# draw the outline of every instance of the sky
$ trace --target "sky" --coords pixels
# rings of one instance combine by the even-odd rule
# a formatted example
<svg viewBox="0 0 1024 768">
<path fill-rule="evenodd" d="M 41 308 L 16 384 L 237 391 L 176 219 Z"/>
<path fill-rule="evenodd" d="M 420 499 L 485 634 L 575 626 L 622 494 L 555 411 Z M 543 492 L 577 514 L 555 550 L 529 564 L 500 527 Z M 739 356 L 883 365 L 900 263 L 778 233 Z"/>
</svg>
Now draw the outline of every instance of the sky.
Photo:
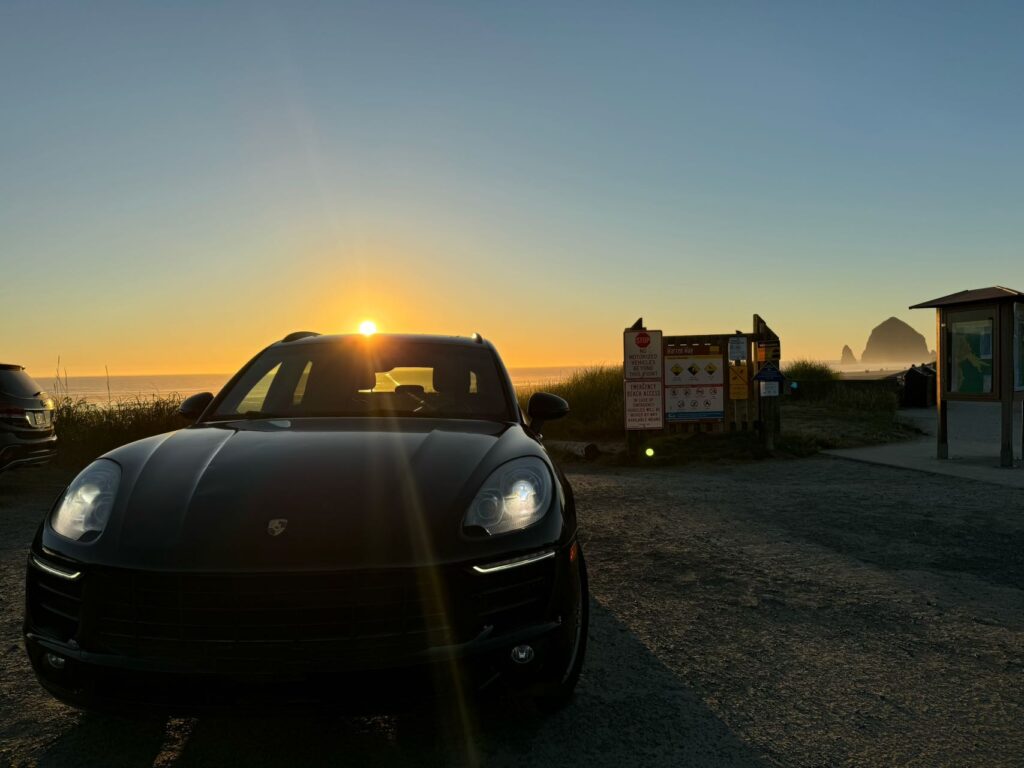
<svg viewBox="0 0 1024 768">
<path fill-rule="evenodd" d="M 620 362 L 622 329 L 642 315 L 648 327 L 679 334 L 749 330 L 755 311 L 782 337 L 784 358 L 837 359 L 844 343 L 860 355 L 871 328 L 892 315 L 908 321 L 934 345 L 934 314 L 907 306 L 961 289 L 999 284 L 1024 289 L 1020 210 L 1024 201 L 1023 7 L 1020 3 L 542 2 L 193 3 L 166 0 L 124 4 L 0 3 L 0 358 L 48 375 L 60 360 L 71 375 L 234 371 L 264 345 L 296 329 L 349 333 L 368 317 L 383 331 L 482 334 L 494 342 L 510 367 Z"/>
</svg>

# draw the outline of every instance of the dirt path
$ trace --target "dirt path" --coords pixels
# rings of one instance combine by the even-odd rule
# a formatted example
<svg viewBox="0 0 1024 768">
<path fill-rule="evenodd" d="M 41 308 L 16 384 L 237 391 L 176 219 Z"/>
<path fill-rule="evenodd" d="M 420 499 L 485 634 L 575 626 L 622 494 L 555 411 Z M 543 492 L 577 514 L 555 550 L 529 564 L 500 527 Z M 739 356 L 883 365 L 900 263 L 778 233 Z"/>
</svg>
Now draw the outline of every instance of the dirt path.
<svg viewBox="0 0 1024 768">
<path fill-rule="evenodd" d="M 25 472 L 0 479 L 0 711 L 0 765 L 120 765 L 131 766 L 407 764 L 560 765 L 1020 765 L 1024 745 L 1024 492 L 827 458 L 718 468 L 576 471 L 572 473 L 580 507 L 595 602 L 591 651 L 574 706 L 548 720 L 524 705 L 501 704 L 464 718 L 452 715 L 357 718 L 191 719 L 128 725 L 74 712 L 48 699 L 32 681 L 19 644 L 24 550 L 62 479 L 54 472 Z"/>
</svg>

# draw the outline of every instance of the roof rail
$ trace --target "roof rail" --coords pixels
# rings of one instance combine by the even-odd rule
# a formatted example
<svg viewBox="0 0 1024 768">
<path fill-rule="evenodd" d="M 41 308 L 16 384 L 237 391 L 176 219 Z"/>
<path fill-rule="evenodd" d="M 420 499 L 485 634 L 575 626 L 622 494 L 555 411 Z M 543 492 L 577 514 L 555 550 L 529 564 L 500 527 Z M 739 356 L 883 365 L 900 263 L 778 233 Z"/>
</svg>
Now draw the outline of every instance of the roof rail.
<svg viewBox="0 0 1024 768">
<path fill-rule="evenodd" d="M 305 331 L 297 331 L 288 334 L 284 338 L 280 339 L 282 343 L 286 343 L 306 338 L 319 336 L 319 332 Z"/>
<path fill-rule="evenodd" d="M 474 332 L 471 337 L 477 344 L 482 344 L 484 340 L 481 334 L 477 332 Z"/>
</svg>

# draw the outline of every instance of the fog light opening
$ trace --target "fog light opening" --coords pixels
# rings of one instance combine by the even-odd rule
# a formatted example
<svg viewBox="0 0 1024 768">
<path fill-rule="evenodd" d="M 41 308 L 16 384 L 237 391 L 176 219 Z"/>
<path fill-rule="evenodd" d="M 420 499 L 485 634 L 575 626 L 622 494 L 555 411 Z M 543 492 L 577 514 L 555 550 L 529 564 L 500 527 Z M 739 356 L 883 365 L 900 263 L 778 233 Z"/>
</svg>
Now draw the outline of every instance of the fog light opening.
<svg viewBox="0 0 1024 768">
<path fill-rule="evenodd" d="M 511 656 L 514 663 L 521 664 L 529 664 L 534 658 L 534 649 L 529 645 L 524 644 L 516 646 L 512 649 Z"/>
<path fill-rule="evenodd" d="M 48 652 L 45 656 L 45 660 L 48 666 L 55 670 L 62 670 L 65 668 L 67 659 L 55 653 Z"/>
</svg>

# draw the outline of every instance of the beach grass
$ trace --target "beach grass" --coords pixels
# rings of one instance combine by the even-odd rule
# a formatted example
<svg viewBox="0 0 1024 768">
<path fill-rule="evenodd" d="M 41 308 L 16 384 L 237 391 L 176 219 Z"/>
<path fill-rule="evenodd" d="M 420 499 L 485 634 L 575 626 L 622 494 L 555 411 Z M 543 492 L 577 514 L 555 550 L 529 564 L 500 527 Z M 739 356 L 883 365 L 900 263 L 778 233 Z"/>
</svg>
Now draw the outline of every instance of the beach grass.
<svg viewBox="0 0 1024 768">
<path fill-rule="evenodd" d="M 119 399 L 100 405 L 66 395 L 55 397 L 55 430 L 58 437 L 58 465 L 80 467 L 113 448 L 145 437 L 178 429 L 188 423 L 177 413 L 182 397 L 175 395 Z"/>
<path fill-rule="evenodd" d="M 544 427 L 545 436 L 555 440 L 624 440 L 623 374 L 621 366 L 594 366 L 577 370 L 565 380 L 548 384 L 517 387 L 517 396 L 522 410 L 527 413 L 529 399 L 535 392 L 544 391 L 561 397 L 569 403 L 570 413 L 566 418 L 551 422 Z"/>
<path fill-rule="evenodd" d="M 783 371 L 786 379 L 798 388 L 799 402 L 810 403 L 821 403 L 838 412 L 847 411 L 852 418 L 858 411 L 894 420 L 898 402 L 895 385 L 886 380 L 866 381 L 851 381 L 841 379 L 837 371 L 824 362 L 805 359 L 798 359 L 784 366 Z"/>
<path fill-rule="evenodd" d="M 822 450 L 861 447 L 896 442 L 919 436 L 918 431 L 901 423 L 897 418 L 896 397 L 891 392 L 845 391 L 840 389 L 827 398 L 817 401 L 795 401 L 782 403 L 782 433 L 779 445 L 782 450 L 796 456 L 812 455 Z"/>
<path fill-rule="evenodd" d="M 839 380 L 839 373 L 825 362 L 801 358 L 785 364 L 782 370 L 787 379 L 799 382 L 829 382 Z"/>
</svg>

